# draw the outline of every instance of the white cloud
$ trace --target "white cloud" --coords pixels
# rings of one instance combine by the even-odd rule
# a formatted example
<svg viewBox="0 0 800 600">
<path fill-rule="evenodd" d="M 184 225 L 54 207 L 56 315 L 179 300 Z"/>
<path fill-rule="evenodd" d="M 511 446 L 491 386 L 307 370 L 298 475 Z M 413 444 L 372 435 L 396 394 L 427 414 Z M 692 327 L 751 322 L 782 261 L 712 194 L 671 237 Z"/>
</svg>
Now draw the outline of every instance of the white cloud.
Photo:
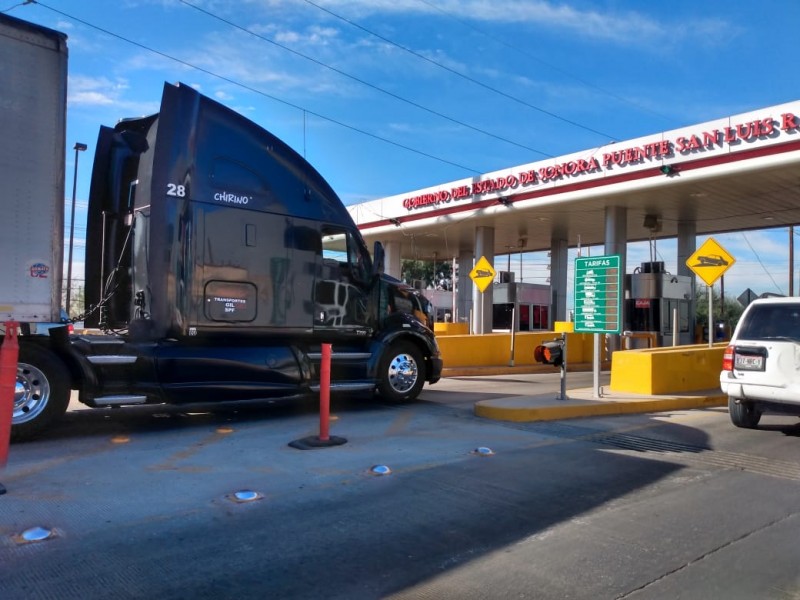
<svg viewBox="0 0 800 600">
<path fill-rule="evenodd" d="M 96 91 L 85 91 L 81 92 L 69 93 L 69 101 L 74 105 L 94 106 L 103 105 L 112 105 L 116 102 L 106 94 Z"/>
<path fill-rule="evenodd" d="M 543 0 L 437 0 L 436 6 L 415 0 L 316 0 L 316 3 L 336 14 L 349 18 L 359 18 L 373 15 L 394 13 L 407 14 L 451 15 L 456 19 L 495 23 L 525 23 L 538 26 L 545 26 L 551 31 L 571 31 L 587 38 L 609 41 L 625 46 L 633 45 L 654 49 L 666 44 L 673 45 L 680 44 L 682 40 L 692 39 L 695 44 L 716 44 L 723 40 L 727 42 L 741 32 L 741 28 L 720 18 L 693 19 L 678 23 L 667 18 L 656 20 L 638 12 L 628 11 L 621 12 L 613 9 L 583 9 L 569 3 L 556 3 Z"/>
<path fill-rule="evenodd" d="M 59 19 L 56 23 L 54 28 L 59 31 L 68 31 L 74 29 L 73 23 L 70 21 Z"/>
<path fill-rule="evenodd" d="M 128 88 L 127 82 L 121 80 L 113 81 L 103 77 L 99 78 L 93 78 L 72 73 L 69 77 L 68 88 L 68 103 L 75 106 L 101 106 L 117 104 L 121 93 Z"/>
<path fill-rule="evenodd" d="M 298 43 L 302 39 L 299 33 L 295 31 L 284 31 L 286 32 L 281 32 L 275 35 L 275 41 L 285 44 L 294 44 Z"/>
</svg>

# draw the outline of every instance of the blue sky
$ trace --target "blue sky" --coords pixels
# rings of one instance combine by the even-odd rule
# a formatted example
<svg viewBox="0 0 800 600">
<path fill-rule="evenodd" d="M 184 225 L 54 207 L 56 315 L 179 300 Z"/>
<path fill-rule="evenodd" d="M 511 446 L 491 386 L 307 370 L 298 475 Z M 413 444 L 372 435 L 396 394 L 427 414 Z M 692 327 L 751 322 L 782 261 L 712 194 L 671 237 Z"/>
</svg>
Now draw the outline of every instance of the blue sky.
<svg viewBox="0 0 800 600">
<path fill-rule="evenodd" d="M 85 205 L 98 126 L 157 111 L 163 82 L 183 81 L 251 118 L 289 143 L 321 172 L 348 205 L 598 146 L 612 140 L 625 140 L 798 99 L 796 65 L 800 63 L 796 26 L 800 19 L 800 1 L 677 0 L 668 3 L 625 0 L 254 0 L 98 0 L 25 2 L 21 0 L 0 0 L 4 13 L 66 32 L 70 51 L 66 188 L 71 193 L 75 141 L 87 143 L 90 149 L 80 157 L 77 193 L 79 208 Z M 788 229 L 719 236 L 719 240 L 738 261 L 726 277 L 727 294 L 751 287 L 757 292 L 788 292 Z M 658 242 L 659 257 L 675 272 L 674 242 Z M 631 249 L 647 259 L 647 244 Z M 82 237 L 83 213 L 78 210 L 78 237 Z M 532 267 L 540 258 L 525 257 Z M 640 262 L 632 253 L 628 265 Z"/>
</svg>

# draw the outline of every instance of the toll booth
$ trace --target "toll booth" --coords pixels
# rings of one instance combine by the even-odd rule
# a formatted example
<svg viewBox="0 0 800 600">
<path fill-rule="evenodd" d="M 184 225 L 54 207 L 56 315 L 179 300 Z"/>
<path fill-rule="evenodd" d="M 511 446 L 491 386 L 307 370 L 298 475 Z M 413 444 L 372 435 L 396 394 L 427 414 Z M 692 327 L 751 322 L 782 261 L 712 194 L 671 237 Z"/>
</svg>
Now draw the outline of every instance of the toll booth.
<svg viewBox="0 0 800 600">
<path fill-rule="evenodd" d="M 671 346 L 673 342 L 673 332 L 677 316 L 678 337 L 677 342 L 681 345 L 694 343 L 694 332 L 689 318 L 692 295 L 692 277 L 672 275 L 665 270 L 663 261 L 642 263 L 632 274 L 625 276 L 625 301 L 626 305 L 624 330 L 631 333 L 632 347 L 644 347 L 640 340 L 652 339 L 652 336 L 637 336 L 636 333 L 655 333 L 656 346 Z"/>
<path fill-rule="evenodd" d="M 512 317 L 514 321 L 513 326 L 515 331 L 529 331 L 550 330 L 550 306 L 551 296 L 550 287 L 546 285 L 515 282 L 515 272 L 500 271 L 493 289 L 493 331 L 510 331 L 512 327 Z"/>
</svg>

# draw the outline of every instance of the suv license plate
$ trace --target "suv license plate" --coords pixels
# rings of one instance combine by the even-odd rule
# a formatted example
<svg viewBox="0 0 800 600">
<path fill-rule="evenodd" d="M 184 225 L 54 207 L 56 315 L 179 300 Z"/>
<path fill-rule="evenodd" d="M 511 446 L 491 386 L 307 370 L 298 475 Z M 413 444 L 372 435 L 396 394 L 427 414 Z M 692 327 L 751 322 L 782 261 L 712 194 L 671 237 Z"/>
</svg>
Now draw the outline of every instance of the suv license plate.
<svg viewBox="0 0 800 600">
<path fill-rule="evenodd" d="M 764 369 L 763 356 L 757 355 L 746 355 L 736 354 L 734 366 L 736 370 L 744 370 L 759 371 Z"/>
</svg>

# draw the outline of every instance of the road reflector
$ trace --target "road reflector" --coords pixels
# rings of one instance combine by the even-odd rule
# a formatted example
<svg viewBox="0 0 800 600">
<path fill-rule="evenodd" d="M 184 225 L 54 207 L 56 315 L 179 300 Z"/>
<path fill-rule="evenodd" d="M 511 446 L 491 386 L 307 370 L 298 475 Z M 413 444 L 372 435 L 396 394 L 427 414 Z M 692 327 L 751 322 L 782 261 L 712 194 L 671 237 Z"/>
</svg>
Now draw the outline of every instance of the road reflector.
<svg viewBox="0 0 800 600">
<path fill-rule="evenodd" d="M 249 490 L 241 490 L 227 496 L 227 498 L 233 502 L 238 503 L 245 503 L 254 501 L 262 499 L 263 495 L 255 491 Z"/>
<path fill-rule="evenodd" d="M 479 447 L 472 451 L 473 454 L 481 456 L 490 456 L 494 455 L 494 451 L 487 447 Z"/>
<path fill-rule="evenodd" d="M 55 533 L 53 530 L 37 526 L 36 527 L 30 528 L 24 531 L 20 534 L 12 537 L 17 544 L 26 544 L 44 541 L 55 537 Z"/>
</svg>

